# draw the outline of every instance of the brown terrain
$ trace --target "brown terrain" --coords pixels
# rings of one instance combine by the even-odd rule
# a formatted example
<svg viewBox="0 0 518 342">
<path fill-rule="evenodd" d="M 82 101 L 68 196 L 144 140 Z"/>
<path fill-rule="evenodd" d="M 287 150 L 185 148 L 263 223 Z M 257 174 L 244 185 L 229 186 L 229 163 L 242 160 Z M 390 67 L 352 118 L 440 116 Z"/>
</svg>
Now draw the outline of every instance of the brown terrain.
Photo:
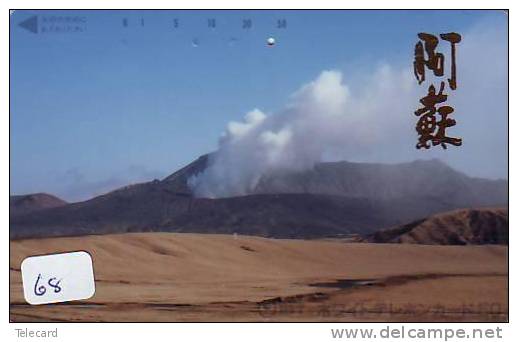
<svg viewBox="0 0 518 342">
<path fill-rule="evenodd" d="M 82 202 L 68 203 L 46 194 L 10 196 L 10 319 L 17 322 L 36 321 L 174 322 L 179 321 L 391 321 L 401 322 L 424 321 L 508 321 L 508 222 L 506 209 L 487 209 L 508 206 L 508 181 L 474 178 L 457 171 L 437 160 L 392 164 L 338 162 L 320 163 L 305 172 L 266 174 L 248 196 L 209 199 L 195 197 L 187 180 L 205 170 L 211 155 L 206 155 L 163 179 L 124 187 Z M 21 261 L 29 255 L 85 250 L 93 256 L 96 285 L 96 295 L 88 300 L 37 306 L 28 305 L 23 297 L 20 269 Z"/>
<path fill-rule="evenodd" d="M 364 241 L 368 242 L 383 243 L 410 243 L 434 245 L 460 245 L 483 244 L 499 244 L 508 245 L 508 230 L 509 225 L 508 218 L 508 210 L 505 208 L 481 208 L 479 209 L 467 209 L 457 210 L 439 214 L 404 225 L 397 227 L 376 232 L 366 237 Z"/>
<path fill-rule="evenodd" d="M 401 321 L 508 321 L 508 247 L 503 245 L 456 246 L 401 244 L 348 243 L 341 241 L 272 239 L 237 235 L 161 233 L 127 233 L 111 235 L 18 240 L 10 241 L 10 319 L 16 322 L 39 321 L 102 321 L 115 322 L 166 321 Z M 30 255 L 86 250 L 93 256 L 97 293 L 89 300 L 36 306 L 27 305 L 23 297 L 20 269 L 21 260 Z"/>
</svg>

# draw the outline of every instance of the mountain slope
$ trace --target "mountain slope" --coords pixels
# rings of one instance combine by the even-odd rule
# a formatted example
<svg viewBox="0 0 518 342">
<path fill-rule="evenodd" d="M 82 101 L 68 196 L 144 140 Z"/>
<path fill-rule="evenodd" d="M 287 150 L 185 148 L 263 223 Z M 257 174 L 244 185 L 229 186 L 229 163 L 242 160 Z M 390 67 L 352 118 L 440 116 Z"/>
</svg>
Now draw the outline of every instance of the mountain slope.
<svg viewBox="0 0 518 342">
<path fill-rule="evenodd" d="M 391 199 L 409 196 L 414 197 L 424 196 L 437 199 L 446 198 L 450 201 L 458 202 L 463 204 L 470 203 L 477 205 L 503 205 L 507 203 L 507 180 L 492 180 L 470 177 L 450 167 L 438 159 L 430 159 L 397 164 L 363 163 L 342 161 L 317 163 L 312 169 L 301 171 L 277 171 L 263 176 L 251 194 L 310 193 L 354 197 L 365 197 L 375 199 Z M 202 156 L 185 167 L 167 177 L 162 181 L 169 190 L 179 193 L 192 195 L 192 191 L 186 183 L 189 178 L 202 172 L 210 164 L 211 154 Z"/>
<path fill-rule="evenodd" d="M 348 162 L 331 162 L 318 164 L 311 170 L 293 173 L 276 173 L 263 178 L 255 189 L 254 193 L 302 193 L 325 194 L 358 197 L 364 197 L 387 200 L 404 197 L 416 197 L 425 196 L 440 201 L 447 199 L 448 202 L 466 206 L 505 204 L 507 196 L 507 182 L 502 180 L 489 180 L 470 177 L 453 169 L 438 159 L 418 160 L 413 162 L 396 164 L 356 163 Z"/>
<path fill-rule="evenodd" d="M 317 164 L 311 171 L 270 174 L 262 179 L 252 194 L 240 197 L 214 199 L 194 198 L 187 183 L 190 177 L 203 171 L 210 162 L 210 155 L 205 155 L 165 179 L 125 187 L 87 201 L 20 215 L 11 214 L 10 235 L 12 239 L 35 237 L 151 231 L 234 233 L 275 237 L 308 238 L 370 233 L 380 229 L 405 223 L 440 212 L 467 207 L 502 206 L 507 205 L 507 182 L 471 178 L 436 160 L 389 165 L 341 162 Z"/>
<path fill-rule="evenodd" d="M 108 194 L 88 201 L 20 216 L 11 217 L 11 238 L 41 237 L 150 231 L 191 232 L 206 233 L 234 233 L 283 238 L 312 238 L 326 236 L 338 236 L 368 232 L 393 224 L 405 222 L 385 208 L 386 203 L 367 199 L 350 198 L 341 196 L 303 194 L 255 195 L 241 197 L 218 199 L 201 199 L 187 198 L 167 191 L 158 184 L 147 183 L 127 189 Z"/>
<path fill-rule="evenodd" d="M 504 208 L 491 209 L 490 207 L 485 209 L 466 209 L 453 211 L 439 214 L 407 224 L 402 226 L 376 232 L 366 238 L 365 242 L 386 243 L 402 243 L 425 244 L 450 245 L 507 244 L 509 239 L 509 232 L 508 211 Z"/>
</svg>

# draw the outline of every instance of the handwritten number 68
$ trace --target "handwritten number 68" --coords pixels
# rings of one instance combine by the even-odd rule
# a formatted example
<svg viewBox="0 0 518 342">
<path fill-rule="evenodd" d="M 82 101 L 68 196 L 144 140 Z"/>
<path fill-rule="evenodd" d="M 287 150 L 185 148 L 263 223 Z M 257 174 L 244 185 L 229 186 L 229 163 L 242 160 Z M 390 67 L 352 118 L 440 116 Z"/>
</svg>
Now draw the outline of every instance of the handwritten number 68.
<svg viewBox="0 0 518 342">
<path fill-rule="evenodd" d="M 39 273 L 34 286 L 34 291 L 35 295 L 40 296 L 44 295 L 46 293 L 47 289 L 45 285 L 38 285 L 40 281 L 44 277 L 40 274 Z M 59 293 L 62 289 L 59 285 L 61 281 L 61 279 L 56 281 L 56 277 L 51 277 L 47 282 L 48 286 L 49 286 L 54 289 L 54 293 Z"/>
</svg>

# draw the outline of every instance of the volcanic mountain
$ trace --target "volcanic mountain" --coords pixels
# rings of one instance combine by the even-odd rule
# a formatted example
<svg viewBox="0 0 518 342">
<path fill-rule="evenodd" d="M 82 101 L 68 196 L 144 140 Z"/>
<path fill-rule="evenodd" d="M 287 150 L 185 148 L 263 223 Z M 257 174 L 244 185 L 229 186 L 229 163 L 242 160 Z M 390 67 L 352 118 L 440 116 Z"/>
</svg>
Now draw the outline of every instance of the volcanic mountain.
<svg viewBox="0 0 518 342">
<path fill-rule="evenodd" d="M 253 191 L 246 196 L 212 199 L 194 197 L 187 181 L 191 177 L 202 172 L 210 162 L 210 155 L 205 155 L 164 179 L 128 186 L 83 202 L 69 204 L 64 206 L 24 213 L 11 212 L 10 223 L 10 235 L 11 239 L 41 237 L 151 231 L 217 233 L 233 233 L 282 238 L 312 238 L 346 236 L 350 234 L 368 234 L 383 228 L 399 225 L 437 213 L 455 209 L 507 205 L 507 182 L 503 180 L 490 180 L 470 177 L 455 170 L 438 160 L 418 161 L 398 164 L 380 164 L 341 162 L 331 162 L 316 164 L 312 169 L 299 172 L 276 172 L 263 177 Z"/>
<path fill-rule="evenodd" d="M 365 242 L 384 243 L 404 243 L 438 245 L 469 245 L 492 244 L 499 244 L 508 245 L 509 233 L 508 211 L 504 208 L 485 208 L 483 209 L 467 209 L 457 210 L 439 214 L 401 226 L 375 232 L 364 239 Z"/>
</svg>

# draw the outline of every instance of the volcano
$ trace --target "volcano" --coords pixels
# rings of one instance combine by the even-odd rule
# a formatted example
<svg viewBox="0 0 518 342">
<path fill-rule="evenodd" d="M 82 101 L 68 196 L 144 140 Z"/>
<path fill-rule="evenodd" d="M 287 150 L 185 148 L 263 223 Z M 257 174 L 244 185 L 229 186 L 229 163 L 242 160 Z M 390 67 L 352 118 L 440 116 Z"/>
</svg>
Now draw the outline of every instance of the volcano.
<svg viewBox="0 0 518 342">
<path fill-rule="evenodd" d="M 10 238 L 15 239 L 134 232 L 175 232 L 239 234 L 279 238 L 309 238 L 342 237 L 371 234 L 381 229 L 405 224 L 437 213 L 464 208 L 493 207 L 506 207 L 508 198 L 508 183 L 504 180 L 491 180 L 471 177 L 455 170 L 439 160 L 418 161 L 396 164 L 357 163 L 344 161 L 320 163 L 308 170 L 296 172 L 275 172 L 262 177 L 255 188 L 246 196 L 211 199 L 195 197 L 187 183 L 190 178 L 204 171 L 211 161 L 211 155 L 204 155 L 166 178 L 127 186 L 83 202 L 73 203 L 31 211 L 10 210 Z"/>
</svg>

